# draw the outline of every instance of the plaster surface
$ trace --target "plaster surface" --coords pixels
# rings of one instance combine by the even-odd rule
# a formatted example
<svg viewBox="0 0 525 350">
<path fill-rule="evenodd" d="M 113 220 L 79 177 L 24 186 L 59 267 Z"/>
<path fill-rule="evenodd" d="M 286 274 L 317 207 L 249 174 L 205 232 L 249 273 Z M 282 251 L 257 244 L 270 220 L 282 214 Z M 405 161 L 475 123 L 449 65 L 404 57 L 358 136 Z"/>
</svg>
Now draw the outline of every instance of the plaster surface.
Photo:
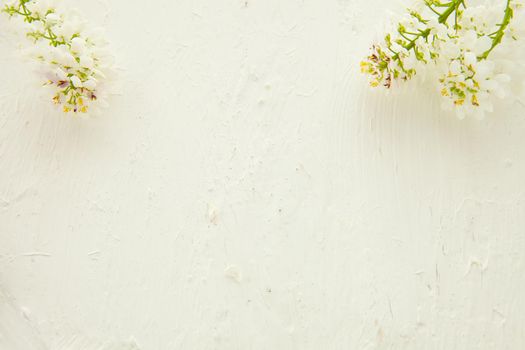
<svg viewBox="0 0 525 350">
<path fill-rule="evenodd" d="M 401 11 L 406 3 L 383 0 L 228 0 L 90 1 L 72 0 L 67 3 L 84 11 L 89 22 L 104 25 L 121 70 L 121 92 L 100 117 L 89 119 L 63 117 L 43 96 L 7 34 L 0 35 L 0 272 L 0 326 L 2 350 L 32 350 L 12 337 L 35 339 L 30 347 L 55 350 L 127 349 L 308 350 L 378 349 L 401 350 L 516 350 L 525 349 L 525 129 L 524 106 L 504 104 L 484 121 L 459 120 L 439 109 L 439 97 L 426 85 L 409 84 L 396 94 L 370 90 L 358 72 L 358 63 L 390 17 L 388 10 Z"/>
</svg>

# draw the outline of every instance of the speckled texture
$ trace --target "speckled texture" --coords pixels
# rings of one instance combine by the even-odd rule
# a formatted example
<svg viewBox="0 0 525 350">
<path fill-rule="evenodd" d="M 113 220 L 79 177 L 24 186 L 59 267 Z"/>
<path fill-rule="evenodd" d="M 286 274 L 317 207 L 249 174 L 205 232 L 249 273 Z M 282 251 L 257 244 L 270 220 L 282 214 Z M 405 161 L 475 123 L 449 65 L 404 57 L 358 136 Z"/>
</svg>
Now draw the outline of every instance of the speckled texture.
<svg viewBox="0 0 525 350">
<path fill-rule="evenodd" d="M 440 111 L 438 97 L 426 86 L 408 85 L 400 95 L 369 90 L 357 70 L 359 60 L 389 17 L 387 9 L 402 9 L 404 5 L 388 0 L 346 0 L 330 1 L 282 0 L 92 1 L 70 0 L 93 23 L 104 24 L 121 68 L 122 96 L 117 96 L 103 115 L 87 120 L 66 117 L 53 111 L 5 35 L 0 38 L 0 285 L 26 313 L 26 319 L 49 350 L 97 350 L 101 343 L 112 349 L 170 350 L 367 349 L 519 350 L 525 348 L 525 122 L 523 105 L 502 106 L 487 121 L 459 121 Z M 2 312 L 0 326 L 15 322 Z"/>
</svg>

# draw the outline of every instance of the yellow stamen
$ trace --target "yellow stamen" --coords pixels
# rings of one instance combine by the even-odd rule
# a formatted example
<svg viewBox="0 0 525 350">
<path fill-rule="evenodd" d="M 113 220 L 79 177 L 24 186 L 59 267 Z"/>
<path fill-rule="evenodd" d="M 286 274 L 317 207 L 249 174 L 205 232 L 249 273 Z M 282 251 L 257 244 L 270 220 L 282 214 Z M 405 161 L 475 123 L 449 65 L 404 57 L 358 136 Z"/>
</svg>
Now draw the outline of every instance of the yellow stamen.
<svg viewBox="0 0 525 350">
<path fill-rule="evenodd" d="M 359 63 L 361 64 L 360 65 L 361 73 L 366 73 L 368 70 L 369 65 L 368 62 L 363 61 Z"/>
<path fill-rule="evenodd" d="M 472 98 L 472 105 L 477 106 L 479 106 L 479 102 L 476 95 L 473 95 Z"/>
</svg>

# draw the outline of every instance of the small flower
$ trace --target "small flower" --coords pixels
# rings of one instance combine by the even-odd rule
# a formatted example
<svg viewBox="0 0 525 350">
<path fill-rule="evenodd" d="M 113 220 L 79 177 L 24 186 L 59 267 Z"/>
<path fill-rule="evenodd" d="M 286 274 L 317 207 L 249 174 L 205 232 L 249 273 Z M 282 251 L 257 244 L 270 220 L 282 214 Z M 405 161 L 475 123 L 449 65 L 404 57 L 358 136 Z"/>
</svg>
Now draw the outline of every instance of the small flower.
<svg viewBox="0 0 525 350">
<path fill-rule="evenodd" d="M 79 88 L 83 87 L 83 86 L 82 82 L 78 76 L 72 76 L 70 80 L 74 88 Z"/>
<path fill-rule="evenodd" d="M 78 54 L 82 54 L 86 49 L 86 40 L 80 37 L 74 37 L 70 42 L 70 50 Z"/>
<path fill-rule="evenodd" d="M 91 78 L 89 79 L 83 83 L 84 88 L 89 89 L 87 90 L 94 91 L 96 88 L 97 84 L 95 79 L 93 78 Z"/>
<path fill-rule="evenodd" d="M 523 6 L 512 0 L 503 1 L 497 4 L 470 6 L 463 0 L 419 0 L 416 10 L 411 10 L 408 15 L 398 23 L 396 32 L 387 34 L 382 43 L 373 46 L 371 55 L 361 63 L 361 71 L 369 76 L 372 87 L 382 85 L 388 88 L 396 81 L 403 81 L 411 79 L 418 73 L 424 73 L 431 69 L 439 71 L 439 90 L 445 109 L 453 109 L 460 118 L 470 115 L 480 118 L 493 109 L 493 99 L 509 96 L 514 89 L 525 96 L 525 85 L 510 87 L 514 80 L 521 81 L 525 80 L 522 46 L 516 46 L 517 38 L 525 35 Z M 520 17 L 521 24 L 510 25 L 513 17 Z M 514 71 L 512 80 L 509 73 L 510 69 Z"/>
<path fill-rule="evenodd" d="M 44 85 L 53 88 L 52 100 L 54 104 L 61 105 L 64 112 L 86 113 L 96 101 L 102 102 L 107 93 L 104 89 L 106 77 L 111 70 L 110 61 L 107 52 L 104 47 L 106 43 L 97 36 L 90 36 L 97 31 L 86 31 L 84 22 L 74 15 L 62 12 L 49 0 L 9 0 L 5 5 L 4 12 L 13 17 L 22 17 L 27 35 L 33 42 L 33 55 L 41 64 L 44 76 L 46 77 Z"/>
<path fill-rule="evenodd" d="M 80 66 L 87 69 L 91 69 L 95 67 L 95 61 L 90 56 L 86 55 L 83 55 L 79 57 L 79 62 Z"/>
<path fill-rule="evenodd" d="M 55 13 L 51 12 L 52 13 L 48 13 L 45 17 L 45 21 L 51 26 L 58 23 L 61 19 L 60 16 Z"/>
</svg>

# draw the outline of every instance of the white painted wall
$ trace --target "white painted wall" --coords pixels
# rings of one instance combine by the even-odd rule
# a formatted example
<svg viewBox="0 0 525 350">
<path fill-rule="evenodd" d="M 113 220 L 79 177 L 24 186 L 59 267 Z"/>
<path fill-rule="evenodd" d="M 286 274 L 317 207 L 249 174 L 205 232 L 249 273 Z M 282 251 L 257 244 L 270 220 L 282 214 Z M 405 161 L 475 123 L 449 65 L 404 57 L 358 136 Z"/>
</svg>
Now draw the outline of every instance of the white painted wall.
<svg viewBox="0 0 525 350">
<path fill-rule="evenodd" d="M 368 349 L 518 350 L 525 348 L 525 122 L 522 105 L 501 106 L 487 121 L 459 121 L 439 110 L 439 101 L 430 88 L 409 85 L 399 97 L 369 90 L 357 70 L 359 61 L 390 16 L 386 8 L 400 10 L 408 3 L 385 0 L 229 0 L 91 1 L 71 0 L 91 22 L 105 25 L 120 66 L 126 71 L 121 75 L 122 96 L 115 98 L 103 116 L 89 120 L 66 117 L 53 111 L 5 35 L 0 39 L 0 286 L 9 297 L 0 310 L 23 309 L 25 321 L 49 350 L 97 349 L 102 343 L 113 349 L 169 350 Z M 12 311 L 0 313 L 0 331 L 18 328 Z M 13 350 L 4 337 L 1 350 Z"/>
</svg>

